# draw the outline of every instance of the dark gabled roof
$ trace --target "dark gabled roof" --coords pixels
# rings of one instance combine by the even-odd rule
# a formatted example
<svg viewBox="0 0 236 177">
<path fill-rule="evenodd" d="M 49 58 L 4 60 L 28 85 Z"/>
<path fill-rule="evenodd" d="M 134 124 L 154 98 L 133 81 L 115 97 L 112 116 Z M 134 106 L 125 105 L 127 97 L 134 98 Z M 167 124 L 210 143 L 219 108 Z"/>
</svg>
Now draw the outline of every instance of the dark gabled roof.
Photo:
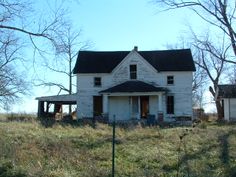
<svg viewBox="0 0 236 177">
<path fill-rule="evenodd" d="M 236 85 L 218 85 L 219 91 L 219 97 L 226 98 L 236 98 Z"/>
<path fill-rule="evenodd" d="M 153 85 L 140 81 L 135 80 L 133 81 L 127 81 L 123 83 L 117 85 L 102 91 L 99 92 L 102 93 L 122 93 L 139 92 L 165 92 L 168 90 L 165 88 L 161 87 L 157 87 Z"/>
<path fill-rule="evenodd" d="M 80 51 L 78 55 L 77 61 L 73 71 L 74 74 L 79 73 L 110 73 L 125 57 L 129 53 L 128 51 L 106 52 L 85 51 Z"/>
<path fill-rule="evenodd" d="M 136 51 L 148 62 L 158 71 L 195 71 L 195 67 L 190 49 L 183 49 L 179 50 L 174 50 L 152 51 Z M 73 71 L 74 74 L 79 73 L 109 73 L 128 55 L 130 51 L 114 51 L 116 52 L 108 51 L 104 52 L 90 51 L 80 51 L 78 55 L 77 61 Z"/>
<path fill-rule="evenodd" d="M 139 52 L 140 55 L 150 63 L 153 67 L 157 69 L 157 71 L 195 71 L 195 67 L 190 49 L 183 49 L 181 50 L 175 50 L 155 51 L 143 51 Z"/>
</svg>

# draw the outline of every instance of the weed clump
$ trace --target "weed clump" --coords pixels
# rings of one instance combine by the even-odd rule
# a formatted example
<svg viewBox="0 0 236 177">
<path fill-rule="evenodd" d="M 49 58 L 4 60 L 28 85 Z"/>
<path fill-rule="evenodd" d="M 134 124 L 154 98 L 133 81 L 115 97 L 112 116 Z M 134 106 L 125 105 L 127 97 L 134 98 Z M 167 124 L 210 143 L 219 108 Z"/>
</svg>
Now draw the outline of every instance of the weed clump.
<svg viewBox="0 0 236 177">
<path fill-rule="evenodd" d="M 15 168 L 13 164 L 11 163 L 13 162 L 7 161 L 0 164 L 0 177 L 26 177 L 27 175 L 23 170 L 19 168 Z"/>
</svg>

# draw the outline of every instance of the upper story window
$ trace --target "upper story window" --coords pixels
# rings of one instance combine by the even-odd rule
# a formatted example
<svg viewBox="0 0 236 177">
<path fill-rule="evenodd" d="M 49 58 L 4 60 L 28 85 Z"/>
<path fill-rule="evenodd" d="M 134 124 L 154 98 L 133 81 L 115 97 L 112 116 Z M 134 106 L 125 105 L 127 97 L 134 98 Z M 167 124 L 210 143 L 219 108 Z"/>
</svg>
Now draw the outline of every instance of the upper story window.
<svg viewBox="0 0 236 177">
<path fill-rule="evenodd" d="M 101 77 L 94 77 L 94 86 L 96 87 L 100 87 L 101 85 Z"/>
<path fill-rule="evenodd" d="M 173 85 L 174 83 L 174 76 L 167 76 L 167 85 Z"/>
<path fill-rule="evenodd" d="M 137 79 L 137 65 L 130 65 L 130 79 Z"/>
</svg>

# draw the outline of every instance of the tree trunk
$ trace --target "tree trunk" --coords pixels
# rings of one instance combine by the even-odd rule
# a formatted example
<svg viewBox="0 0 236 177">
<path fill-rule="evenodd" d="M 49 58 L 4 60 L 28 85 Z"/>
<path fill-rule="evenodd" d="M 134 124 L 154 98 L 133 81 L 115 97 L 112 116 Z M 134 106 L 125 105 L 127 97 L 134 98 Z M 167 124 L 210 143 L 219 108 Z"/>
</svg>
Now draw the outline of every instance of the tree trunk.
<svg viewBox="0 0 236 177">
<path fill-rule="evenodd" d="M 69 46 L 68 56 L 69 54 L 68 58 L 69 56 L 69 95 L 73 94 L 72 93 L 72 65 L 71 67 L 72 63 L 72 59 L 71 50 L 71 46 L 69 43 L 70 48 Z M 70 103 L 69 108 L 69 113 L 71 116 L 72 111 L 72 107 Z"/>
<path fill-rule="evenodd" d="M 223 107 L 220 101 L 221 100 L 216 100 L 215 102 L 217 110 L 217 117 L 219 121 L 222 120 L 223 120 Z"/>
<path fill-rule="evenodd" d="M 218 100 L 218 95 L 215 94 L 219 94 L 215 92 L 211 86 L 210 85 L 209 90 L 214 98 L 215 98 L 215 103 L 217 111 L 217 119 L 219 120 L 223 120 L 223 107 L 219 99 Z M 216 91 L 217 85 L 214 86 L 214 87 Z"/>
</svg>

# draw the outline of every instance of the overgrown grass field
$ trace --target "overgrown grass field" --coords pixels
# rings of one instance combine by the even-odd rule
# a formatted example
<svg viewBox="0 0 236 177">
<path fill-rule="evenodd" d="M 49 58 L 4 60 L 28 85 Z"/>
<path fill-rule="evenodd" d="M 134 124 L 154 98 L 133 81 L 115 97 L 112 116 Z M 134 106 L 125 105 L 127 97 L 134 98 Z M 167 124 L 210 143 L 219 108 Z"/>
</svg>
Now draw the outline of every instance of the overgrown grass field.
<svg viewBox="0 0 236 177">
<path fill-rule="evenodd" d="M 196 127 L 182 127 L 168 128 L 150 127 L 132 126 L 128 128 L 116 127 L 116 145 L 115 176 L 132 176 L 136 177 L 147 176 L 154 176 L 169 177 L 173 176 L 208 177 L 223 177 L 236 176 L 236 125 L 219 125 L 201 124 Z M 78 126 L 74 127 L 70 126 L 56 125 L 50 128 L 45 128 L 36 121 L 30 122 L 16 122 L 0 122 L 0 177 L 18 176 L 47 177 L 91 177 L 100 176 L 102 177 L 111 176 L 112 146 L 112 127 L 104 124 L 99 124 L 94 128 L 90 126 Z"/>
</svg>

